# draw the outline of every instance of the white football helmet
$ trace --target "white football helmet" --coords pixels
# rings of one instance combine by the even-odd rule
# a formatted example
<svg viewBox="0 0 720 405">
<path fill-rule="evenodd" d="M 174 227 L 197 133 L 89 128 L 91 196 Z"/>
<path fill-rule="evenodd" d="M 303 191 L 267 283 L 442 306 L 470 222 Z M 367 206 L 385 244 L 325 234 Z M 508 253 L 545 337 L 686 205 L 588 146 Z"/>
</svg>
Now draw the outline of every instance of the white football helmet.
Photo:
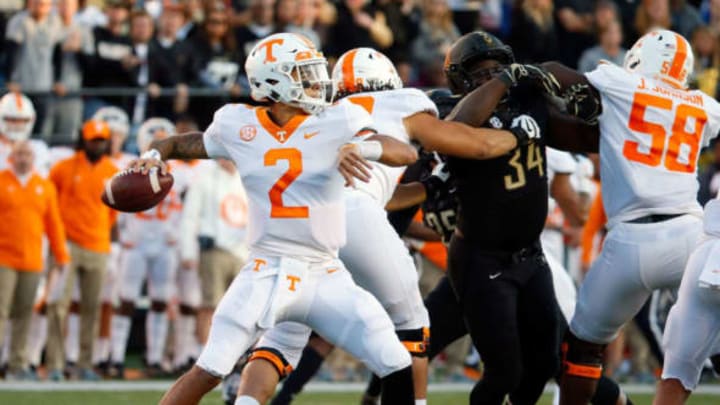
<svg viewBox="0 0 720 405">
<path fill-rule="evenodd" d="M 318 113 L 331 104 L 333 96 L 333 87 L 327 71 L 327 61 L 310 40 L 301 35 L 288 33 L 279 33 L 267 37 L 257 43 L 250 52 L 245 64 L 245 68 L 251 87 L 251 97 L 257 101 L 269 100 L 298 107 L 309 113 L 314 114 Z"/>
<path fill-rule="evenodd" d="M 402 88 L 403 84 L 392 62 L 383 54 L 371 48 L 355 48 L 343 54 L 338 60 L 332 72 L 332 78 L 339 94 L 345 95 L 358 92 L 396 89 Z"/>
<path fill-rule="evenodd" d="M 36 113 L 32 102 L 25 96 L 19 93 L 6 93 L 0 100 L 0 133 L 11 140 L 16 141 L 28 139 L 30 137 L 36 118 Z"/>
<path fill-rule="evenodd" d="M 124 137 L 128 135 L 130 129 L 129 118 L 126 112 L 120 108 L 113 106 L 109 106 L 98 109 L 91 119 L 105 122 L 109 127 L 111 131 Z"/>
<path fill-rule="evenodd" d="M 137 137 L 137 144 L 141 153 L 147 151 L 150 145 L 153 140 L 162 139 L 176 135 L 175 125 L 167 119 L 158 117 L 150 118 L 143 123 L 138 130 Z"/>
<path fill-rule="evenodd" d="M 694 66 L 694 56 L 689 42 L 682 36 L 672 31 L 661 29 L 654 29 L 640 38 L 626 54 L 623 65 L 626 70 L 638 73 L 649 78 L 661 81 L 678 88 L 687 88 L 688 78 L 692 75 Z"/>
</svg>

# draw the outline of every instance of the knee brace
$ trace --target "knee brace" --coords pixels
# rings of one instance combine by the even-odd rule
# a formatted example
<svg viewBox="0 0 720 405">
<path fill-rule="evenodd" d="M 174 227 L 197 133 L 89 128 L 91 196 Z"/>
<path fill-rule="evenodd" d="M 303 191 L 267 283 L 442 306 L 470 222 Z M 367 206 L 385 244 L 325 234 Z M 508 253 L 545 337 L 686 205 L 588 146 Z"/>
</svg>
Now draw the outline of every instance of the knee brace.
<svg viewBox="0 0 720 405">
<path fill-rule="evenodd" d="M 396 334 L 402 343 L 413 357 L 423 358 L 428 356 L 429 345 L 430 341 L 430 331 L 428 327 L 423 327 L 423 328 L 408 330 L 400 330 L 396 331 Z"/>
<path fill-rule="evenodd" d="M 599 380 L 602 375 L 602 363 L 604 350 L 606 345 L 587 342 L 580 339 L 568 332 L 562 345 L 563 374 L 568 376 Z"/>
<path fill-rule="evenodd" d="M 285 358 L 282 353 L 275 349 L 267 347 L 260 347 L 252 350 L 248 358 L 248 362 L 260 359 L 266 360 L 268 362 L 275 368 L 281 380 L 288 376 L 292 372 L 293 368 Z"/>
</svg>

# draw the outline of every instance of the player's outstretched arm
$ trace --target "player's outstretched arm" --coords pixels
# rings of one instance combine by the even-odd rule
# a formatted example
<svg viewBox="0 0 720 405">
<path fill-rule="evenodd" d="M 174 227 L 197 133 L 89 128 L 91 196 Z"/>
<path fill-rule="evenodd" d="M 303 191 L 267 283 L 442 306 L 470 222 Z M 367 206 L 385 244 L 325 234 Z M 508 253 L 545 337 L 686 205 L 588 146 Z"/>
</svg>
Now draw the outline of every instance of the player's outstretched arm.
<svg viewBox="0 0 720 405">
<path fill-rule="evenodd" d="M 570 181 L 570 174 L 562 173 L 556 173 L 550 186 L 550 194 L 560 207 L 565 217 L 572 226 L 582 226 L 587 220 L 589 212 L 589 207 L 583 203 L 581 197 L 574 189 Z"/>
<path fill-rule="evenodd" d="M 426 200 L 427 196 L 425 187 L 421 182 L 417 181 L 415 182 L 398 184 L 391 198 L 387 203 L 385 207 L 386 211 L 397 211 L 409 208 L 421 204 Z"/>
<path fill-rule="evenodd" d="M 150 169 L 154 167 L 159 167 L 162 173 L 166 173 L 167 169 L 164 161 L 171 159 L 209 159 L 204 143 L 202 132 L 195 131 L 166 138 L 159 140 L 153 140 L 150 145 L 149 150 L 138 159 L 134 161 L 129 165 L 129 169 L 134 170 L 138 170 L 145 173 Z"/>
<path fill-rule="evenodd" d="M 458 122 L 442 121 L 427 113 L 418 113 L 404 119 L 406 129 L 411 138 L 418 141 L 426 150 L 435 151 L 444 154 L 462 158 L 475 159 L 489 159 L 501 156 L 514 149 L 528 137 L 519 131 L 516 136 L 512 131 L 484 128 L 474 128 Z"/>
</svg>

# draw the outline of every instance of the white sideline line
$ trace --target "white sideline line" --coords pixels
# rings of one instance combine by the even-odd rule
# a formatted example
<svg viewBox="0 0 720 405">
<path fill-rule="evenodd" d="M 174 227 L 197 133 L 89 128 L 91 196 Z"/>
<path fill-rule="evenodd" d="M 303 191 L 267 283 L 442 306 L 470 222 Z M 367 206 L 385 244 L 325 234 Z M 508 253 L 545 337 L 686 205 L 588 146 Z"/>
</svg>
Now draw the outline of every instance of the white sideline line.
<svg viewBox="0 0 720 405">
<path fill-rule="evenodd" d="M 18 391 L 35 392 L 82 391 L 164 391 L 170 387 L 172 381 L 113 381 L 91 382 L 13 382 L 1 381 L 0 386 L 0 392 Z M 305 392 L 363 392 L 366 387 L 366 383 L 340 383 L 314 382 L 306 385 Z M 429 392 L 469 392 L 473 384 L 465 383 L 434 383 L 429 385 Z M 629 384 L 621 386 L 627 394 L 651 394 L 655 392 L 655 385 L 650 385 Z M 720 395 L 720 385 L 705 384 L 699 386 L 693 393 L 712 395 Z M 545 389 L 546 393 L 552 392 L 552 386 L 548 385 Z"/>
</svg>

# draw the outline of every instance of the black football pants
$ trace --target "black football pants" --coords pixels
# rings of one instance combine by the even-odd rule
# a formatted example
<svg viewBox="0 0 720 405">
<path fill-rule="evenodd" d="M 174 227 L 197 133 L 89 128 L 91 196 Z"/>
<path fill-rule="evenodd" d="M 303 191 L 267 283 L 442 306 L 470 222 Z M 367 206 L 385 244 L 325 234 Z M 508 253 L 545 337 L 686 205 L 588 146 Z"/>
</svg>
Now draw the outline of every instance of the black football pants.
<svg viewBox="0 0 720 405">
<path fill-rule="evenodd" d="M 506 395 L 512 392 L 513 405 L 523 405 L 536 403 L 549 379 L 555 375 L 560 364 L 558 347 L 560 315 L 554 293 L 550 270 L 538 245 L 522 255 L 515 255 L 496 252 L 483 252 L 466 240 L 455 237 L 451 243 L 449 258 L 449 280 L 466 327 L 483 361 L 484 371 L 482 380 L 475 385 L 470 397 L 470 405 L 501 405 Z M 432 335 L 431 354 L 455 334 L 460 334 L 460 324 L 450 319 L 438 321 L 431 315 Z M 451 335 L 436 332 L 437 327 L 448 327 Z M 432 295 L 427 299 L 432 301 Z"/>
</svg>

